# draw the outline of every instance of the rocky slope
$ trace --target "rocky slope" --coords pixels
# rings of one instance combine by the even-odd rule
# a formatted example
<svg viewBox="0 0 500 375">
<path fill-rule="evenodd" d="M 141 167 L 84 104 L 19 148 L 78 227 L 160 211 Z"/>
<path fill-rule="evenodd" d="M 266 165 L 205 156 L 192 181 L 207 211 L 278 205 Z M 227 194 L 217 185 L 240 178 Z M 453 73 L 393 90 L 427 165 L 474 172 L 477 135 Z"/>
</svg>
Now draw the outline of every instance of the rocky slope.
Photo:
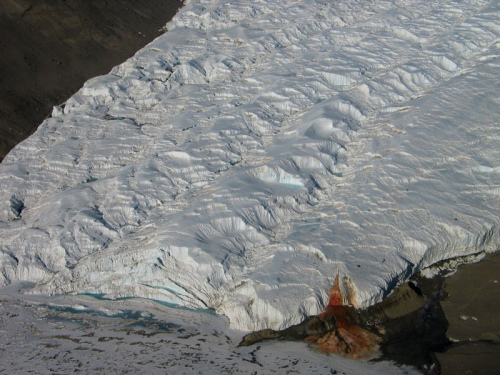
<svg viewBox="0 0 500 375">
<path fill-rule="evenodd" d="M 0 161 L 18 143 L 30 135 L 51 112 L 53 106 L 62 103 L 78 90 L 86 80 L 100 74 L 105 74 L 114 66 L 122 62 L 156 37 L 162 34 L 160 30 L 175 14 L 182 2 L 172 0 L 168 1 L 154 0 L 141 1 L 133 0 L 82 1 L 74 0 L 5 0 L 0 3 L 0 32 L 2 36 L 0 43 L 2 54 L 0 61 Z"/>
</svg>

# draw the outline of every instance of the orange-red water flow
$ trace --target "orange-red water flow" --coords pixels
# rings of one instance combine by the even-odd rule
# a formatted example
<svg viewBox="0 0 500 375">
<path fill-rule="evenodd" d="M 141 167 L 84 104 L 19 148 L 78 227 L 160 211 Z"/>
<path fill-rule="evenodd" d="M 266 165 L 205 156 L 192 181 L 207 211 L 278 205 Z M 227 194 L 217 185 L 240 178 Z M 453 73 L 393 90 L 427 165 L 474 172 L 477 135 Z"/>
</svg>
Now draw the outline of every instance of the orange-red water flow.
<svg viewBox="0 0 500 375">
<path fill-rule="evenodd" d="M 348 320 L 349 314 L 356 313 L 353 307 L 343 305 L 343 297 L 340 288 L 339 276 L 338 274 L 330 291 L 330 298 L 329 303 L 323 312 L 319 316 L 322 320 L 335 322 L 336 328 L 324 336 L 311 338 L 315 340 L 320 350 L 351 358 L 370 358 L 378 353 L 378 345 L 380 338 L 376 335 L 361 327 L 351 324 Z"/>
<path fill-rule="evenodd" d="M 334 284 L 330 290 L 330 297 L 328 306 L 339 306 L 343 305 L 343 299 L 342 294 L 340 288 L 339 276 L 338 273 L 334 281 Z"/>
</svg>

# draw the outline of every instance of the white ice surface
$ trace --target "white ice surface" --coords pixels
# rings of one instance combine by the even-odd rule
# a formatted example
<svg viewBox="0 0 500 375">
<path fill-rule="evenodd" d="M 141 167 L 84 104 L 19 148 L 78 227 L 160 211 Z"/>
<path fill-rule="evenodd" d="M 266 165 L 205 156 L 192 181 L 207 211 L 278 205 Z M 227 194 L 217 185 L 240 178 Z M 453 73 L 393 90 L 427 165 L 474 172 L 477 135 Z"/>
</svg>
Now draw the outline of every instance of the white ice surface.
<svg viewBox="0 0 500 375">
<path fill-rule="evenodd" d="M 280 1 L 190 0 L 168 26 L 169 31 L 110 73 L 91 80 L 5 158 L 0 168 L 0 286 L 16 281 L 34 281 L 36 293 L 102 293 L 109 297 L 136 296 L 150 298 L 193 308 L 210 308 L 227 316 L 233 329 L 284 328 L 324 309 L 334 277 L 340 272 L 345 297 L 362 307 L 380 301 L 390 290 L 415 272 L 441 260 L 499 248 L 500 184 L 500 6 L 498 1 Z"/>
</svg>

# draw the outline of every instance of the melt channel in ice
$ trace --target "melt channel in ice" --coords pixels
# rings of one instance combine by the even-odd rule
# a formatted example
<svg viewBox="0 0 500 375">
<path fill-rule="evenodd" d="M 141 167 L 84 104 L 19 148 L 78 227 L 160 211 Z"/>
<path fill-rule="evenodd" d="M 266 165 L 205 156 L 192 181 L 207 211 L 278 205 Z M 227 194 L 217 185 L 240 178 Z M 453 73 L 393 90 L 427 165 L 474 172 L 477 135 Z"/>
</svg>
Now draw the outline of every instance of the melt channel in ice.
<svg viewBox="0 0 500 375">
<path fill-rule="evenodd" d="M 168 31 L 108 74 L 91 80 L 5 158 L 0 167 L 0 285 L 29 280 L 37 293 L 96 293 L 111 297 L 141 296 L 194 308 L 212 308 L 228 317 L 232 327 L 245 330 L 286 327 L 322 310 L 328 302 L 328 292 L 338 273 L 345 297 L 362 308 L 378 301 L 414 273 L 441 260 L 499 249 L 500 183 L 500 4 L 496 1 L 282 1 L 190 0 L 168 25 Z"/>
</svg>

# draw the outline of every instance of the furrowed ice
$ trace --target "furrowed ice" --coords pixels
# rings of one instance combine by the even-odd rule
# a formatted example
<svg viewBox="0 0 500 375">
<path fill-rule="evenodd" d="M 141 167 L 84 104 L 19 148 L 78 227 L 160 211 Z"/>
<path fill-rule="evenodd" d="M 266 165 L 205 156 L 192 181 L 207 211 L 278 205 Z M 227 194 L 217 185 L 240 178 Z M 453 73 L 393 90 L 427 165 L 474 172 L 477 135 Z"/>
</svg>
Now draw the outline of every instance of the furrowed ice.
<svg viewBox="0 0 500 375">
<path fill-rule="evenodd" d="M 108 74 L 91 80 L 42 124 L 31 137 L 17 146 L 0 165 L 0 285 L 29 280 L 35 293 L 92 293 L 110 297 L 141 296 L 193 308 L 210 308 L 228 317 L 232 327 L 244 330 L 286 327 L 321 311 L 328 305 L 329 291 L 338 275 L 343 302 L 364 308 L 384 298 L 397 285 L 416 272 L 446 259 L 499 249 L 500 183 L 500 4 L 495 1 L 330 2 L 324 1 L 212 1 L 190 0 L 168 26 L 169 31 Z"/>
</svg>

